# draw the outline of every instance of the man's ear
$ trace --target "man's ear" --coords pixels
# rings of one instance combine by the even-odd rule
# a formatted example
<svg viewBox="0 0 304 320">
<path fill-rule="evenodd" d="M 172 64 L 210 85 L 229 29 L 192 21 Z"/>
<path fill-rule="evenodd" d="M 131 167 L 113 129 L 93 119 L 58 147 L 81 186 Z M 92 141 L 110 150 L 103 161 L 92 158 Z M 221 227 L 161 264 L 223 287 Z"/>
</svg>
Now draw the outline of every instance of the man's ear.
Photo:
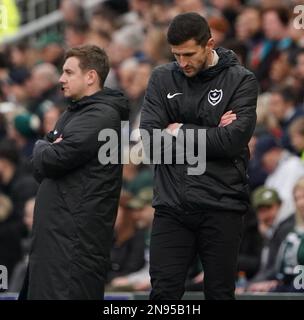
<svg viewBox="0 0 304 320">
<path fill-rule="evenodd" d="M 207 42 L 206 46 L 209 50 L 213 50 L 215 45 L 215 42 L 213 38 L 211 37 Z"/>
<path fill-rule="evenodd" d="M 96 71 L 94 70 L 90 70 L 89 72 L 88 70 L 87 77 L 87 82 L 89 86 L 90 86 L 97 82 L 98 80 L 98 76 Z"/>
</svg>

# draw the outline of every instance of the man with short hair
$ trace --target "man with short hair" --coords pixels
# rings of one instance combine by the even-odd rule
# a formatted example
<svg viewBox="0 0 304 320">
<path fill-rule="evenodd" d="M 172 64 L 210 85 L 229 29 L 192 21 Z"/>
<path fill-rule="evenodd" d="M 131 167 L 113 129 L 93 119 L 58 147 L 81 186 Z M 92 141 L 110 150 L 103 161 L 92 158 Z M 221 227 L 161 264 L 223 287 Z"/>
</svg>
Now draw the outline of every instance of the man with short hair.
<svg viewBox="0 0 304 320">
<path fill-rule="evenodd" d="M 152 288 L 150 299 L 181 299 L 184 292 L 184 285 L 188 269 L 197 254 L 200 255 L 205 274 L 204 286 L 206 299 L 234 299 L 235 279 L 238 250 L 240 245 L 243 215 L 247 212 L 249 204 L 248 185 L 246 171 L 249 156 L 248 143 L 255 127 L 256 117 L 257 82 L 253 74 L 240 65 L 234 53 L 223 48 L 214 49 L 214 43 L 206 20 L 197 13 L 185 13 L 175 17 L 169 27 L 167 37 L 173 53 L 177 61 L 158 67 L 153 71 L 146 93 L 141 116 L 141 130 L 149 133 L 149 138 L 153 140 L 153 129 L 161 129 L 177 137 L 176 141 L 180 140 L 181 135 L 190 129 L 196 138 L 200 133 L 199 129 L 206 129 L 206 169 L 203 174 L 189 175 L 186 170 L 192 167 L 188 164 L 156 164 L 153 206 L 156 210 L 151 238 L 151 265 L 150 269 Z M 198 150 L 198 138 L 193 140 L 194 149 Z M 164 153 L 163 146 L 156 147 Z M 176 146 L 173 140 L 173 150 Z"/>
<path fill-rule="evenodd" d="M 41 182 L 36 199 L 34 217 L 32 250 L 29 261 L 29 281 L 27 299 L 103 299 L 105 278 L 109 263 L 109 254 L 112 243 L 113 227 L 117 211 L 122 181 L 122 165 L 110 163 L 106 165 L 100 163 L 98 159 L 99 148 L 105 143 L 97 140 L 102 129 L 111 129 L 115 131 L 120 142 L 121 129 L 121 120 L 128 119 L 128 107 L 127 100 L 120 92 L 106 88 L 103 85 L 109 71 L 108 57 L 104 51 L 95 46 L 88 45 L 81 47 L 73 48 L 67 51 L 60 81 L 65 98 L 71 98 L 71 103 L 59 119 L 54 129 L 47 136 L 48 141 L 40 140 L 36 143 L 33 154 L 33 164 L 36 176 Z M 120 143 L 116 146 L 120 153 Z"/>
<path fill-rule="evenodd" d="M 278 193 L 275 189 L 264 186 L 261 186 L 254 191 L 252 195 L 252 203 L 257 215 L 259 231 L 263 239 L 263 246 L 261 254 L 260 265 L 259 270 L 255 276 L 251 281 L 251 283 L 248 288 L 248 291 L 258 291 L 265 287 L 264 281 L 274 279 L 276 271 L 275 261 L 281 244 L 289 232 L 293 229 L 295 221 L 294 215 L 290 216 L 283 220 L 280 220 L 280 213 L 282 201 Z"/>
</svg>

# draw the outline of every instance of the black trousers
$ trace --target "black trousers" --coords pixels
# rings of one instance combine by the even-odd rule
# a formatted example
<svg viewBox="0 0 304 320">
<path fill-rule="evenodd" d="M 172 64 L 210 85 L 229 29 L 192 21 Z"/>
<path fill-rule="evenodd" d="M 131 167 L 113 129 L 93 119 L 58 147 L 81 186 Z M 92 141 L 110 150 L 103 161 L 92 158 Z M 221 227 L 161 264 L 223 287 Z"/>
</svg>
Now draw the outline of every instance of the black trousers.
<svg viewBox="0 0 304 320">
<path fill-rule="evenodd" d="M 199 254 L 204 270 L 204 288 L 205 298 L 209 300 L 223 300 L 234 299 L 235 282 L 235 278 L 237 267 L 237 259 L 241 238 L 243 223 L 243 217 L 241 214 L 229 212 L 204 212 L 192 214 L 182 214 L 174 212 L 168 212 L 156 210 L 152 229 L 150 249 L 150 272 L 152 288 L 150 299 L 155 300 L 176 300 L 181 299 L 185 291 L 184 286 L 188 269 L 196 255 Z"/>
</svg>

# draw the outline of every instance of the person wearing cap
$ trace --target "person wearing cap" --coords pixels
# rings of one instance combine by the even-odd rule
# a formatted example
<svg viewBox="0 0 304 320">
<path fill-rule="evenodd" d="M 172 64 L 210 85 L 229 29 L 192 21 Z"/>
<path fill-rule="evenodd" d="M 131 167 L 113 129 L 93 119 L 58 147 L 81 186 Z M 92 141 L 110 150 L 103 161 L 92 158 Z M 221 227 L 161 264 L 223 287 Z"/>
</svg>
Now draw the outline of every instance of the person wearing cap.
<svg viewBox="0 0 304 320">
<path fill-rule="evenodd" d="M 258 222 L 258 227 L 263 239 L 263 246 L 261 254 L 259 270 L 252 280 L 248 290 L 256 291 L 256 288 L 254 283 L 273 279 L 275 272 L 275 261 L 280 245 L 288 233 L 293 229 L 294 223 L 294 214 L 283 221 L 279 221 L 281 206 L 282 202 L 278 193 L 275 189 L 269 188 L 265 186 L 261 186 L 254 191 L 252 195 L 252 205 L 256 211 Z"/>
<path fill-rule="evenodd" d="M 21 156 L 23 156 L 26 161 L 32 156 L 34 145 L 36 141 L 39 136 L 40 126 L 40 120 L 37 115 L 26 112 L 18 114 L 14 117 L 11 125 L 9 128 L 8 135 L 11 139 L 15 141 L 19 150 L 20 150 Z"/>
<path fill-rule="evenodd" d="M 267 291 L 278 292 L 304 292 L 302 276 L 297 268 L 304 265 L 304 205 L 303 207 L 304 199 L 304 177 L 301 177 L 296 183 L 293 192 L 296 206 L 295 217 L 295 223 L 293 228 L 287 235 L 281 244 L 276 257 L 275 266 L 275 274 L 273 278 L 267 281 L 255 283 L 247 289 L 258 291 L 269 292 Z"/>
<path fill-rule="evenodd" d="M 64 53 L 64 46 L 63 37 L 59 34 L 55 32 L 50 32 L 42 35 L 37 41 L 35 45 L 38 50 L 40 51 L 40 55 L 43 62 L 52 64 L 58 68 L 58 70 L 62 67 L 63 63 Z"/>
<path fill-rule="evenodd" d="M 303 270 L 298 270 L 300 265 L 302 269 L 304 265 L 304 192 L 304 177 L 302 177 L 297 181 L 293 191 L 296 206 L 295 217 L 295 225 L 293 229 L 286 237 L 281 246 L 277 257 L 276 266 L 277 275 L 276 273 L 277 287 L 272 291 L 281 292 L 304 292 L 303 281 Z"/>
<path fill-rule="evenodd" d="M 255 152 L 257 157 L 259 158 L 264 169 L 268 175 L 265 181 L 265 186 L 276 189 L 282 201 L 282 208 L 280 212 L 279 220 L 283 220 L 294 213 L 295 209 L 294 200 L 292 194 L 293 187 L 299 178 L 304 175 L 304 164 L 298 156 L 292 154 L 281 146 L 280 142 L 273 136 L 269 134 L 267 134 L 260 137 L 257 142 Z"/>
</svg>

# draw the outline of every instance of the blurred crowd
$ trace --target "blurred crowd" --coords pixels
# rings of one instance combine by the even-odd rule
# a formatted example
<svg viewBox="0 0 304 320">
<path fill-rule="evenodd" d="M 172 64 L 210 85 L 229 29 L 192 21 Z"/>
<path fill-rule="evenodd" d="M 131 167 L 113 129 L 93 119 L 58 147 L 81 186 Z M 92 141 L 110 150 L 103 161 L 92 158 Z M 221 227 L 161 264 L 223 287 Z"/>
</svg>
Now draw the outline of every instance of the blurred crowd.
<svg viewBox="0 0 304 320">
<path fill-rule="evenodd" d="M 64 19 L 63 32 L 48 32 L 41 35 L 35 42 L 21 41 L 8 45 L 0 45 L 0 264 L 8 267 L 10 291 L 19 292 L 26 266 L 35 197 L 38 186 L 31 174 L 30 160 L 35 141 L 50 132 L 67 105 L 58 86 L 65 49 L 84 44 L 95 44 L 105 49 L 110 58 L 111 69 L 105 86 L 122 90 L 128 98 L 131 106 L 130 123 L 131 130 L 138 128 L 141 106 L 150 75 L 154 67 L 173 60 L 166 38 L 166 31 L 170 21 L 175 15 L 184 12 L 195 11 L 207 18 L 217 47 L 222 46 L 234 51 L 242 64 L 255 73 L 260 85 L 260 91 L 257 109 L 257 126 L 249 145 L 251 156 L 248 173 L 252 200 L 252 207 L 246 216 L 239 262 L 239 272 L 236 276 L 237 291 L 298 291 L 293 284 L 296 266 L 304 264 L 304 59 L 304 27 L 296 29 L 294 8 L 301 1 L 252 0 L 107 0 L 88 11 L 83 8 L 81 0 L 62 0 L 60 6 Z M 153 172 L 149 166 L 129 164 L 124 167 L 124 179 L 114 236 L 107 290 L 149 290 L 149 234 L 153 218 L 152 198 L 153 194 L 152 179 Z M 198 258 L 191 267 L 186 284 L 186 290 L 201 290 L 203 286 L 203 269 Z"/>
</svg>

